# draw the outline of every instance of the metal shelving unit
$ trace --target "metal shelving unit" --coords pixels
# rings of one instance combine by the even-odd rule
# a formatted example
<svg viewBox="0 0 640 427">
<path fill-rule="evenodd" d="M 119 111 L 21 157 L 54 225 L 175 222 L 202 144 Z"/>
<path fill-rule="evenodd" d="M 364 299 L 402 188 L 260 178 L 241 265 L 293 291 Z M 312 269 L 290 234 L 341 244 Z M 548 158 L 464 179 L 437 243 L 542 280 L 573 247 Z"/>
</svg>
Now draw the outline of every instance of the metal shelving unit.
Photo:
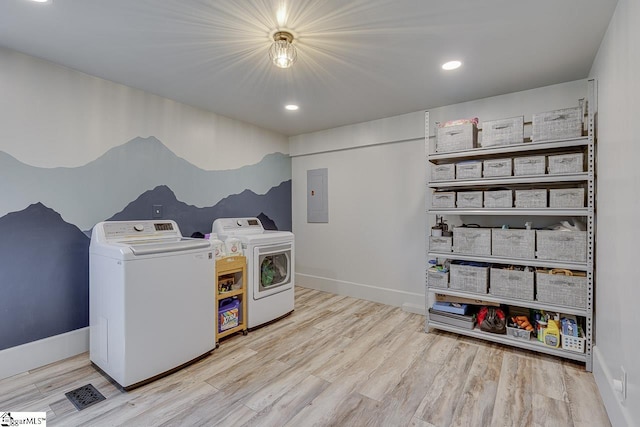
<svg viewBox="0 0 640 427">
<path fill-rule="evenodd" d="M 425 143 L 427 164 L 439 164 L 454 163 L 465 160 L 480 160 L 503 157 L 537 154 L 546 155 L 579 150 L 586 153 L 587 172 L 582 173 L 558 175 L 524 176 L 447 181 L 427 181 L 427 215 L 464 215 L 482 217 L 498 216 L 579 217 L 584 219 L 587 229 L 587 258 L 585 263 L 532 259 L 523 259 L 488 256 L 478 256 L 427 250 L 427 258 L 443 258 L 502 264 L 509 264 L 539 267 L 568 269 L 586 272 L 588 285 L 587 305 L 585 309 L 494 296 L 490 294 L 479 294 L 429 286 L 428 275 L 425 270 L 426 284 L 425 302 L 426 308 L 426 331 L 430 328 L 440 329 L 490 341 L 584 362 L 588 371 L 592 371 L 593 318 L 595 247 L 595 117 L 597 110 L 595 80 L 589 80 L 587 98 L 587 136 L 562 140 L 525 143 L 452 152 L 430 153 L 429 113 L 425 112 Z M 515 306 L 576 315 L 585 318 L 585 353 L 578 353 L 547 346 L 535 340 L 526 341 L 507 336 L 482 332 L 478 328 L 470 330 L 429 320 L 429 295 L 434 293 L 473 299 L 477 299 Z M 558 209 L 550 208 L 530 209 L 508 208 L 495 209 L 487 208 L 466 209 L 452 208 L 430 209 L 431 192 L 436 190 L 459 189 L 475 189 L 499 186 L 505 186 L 516 189 L 520 186 L 535 184 L 545 187 L 565 186 L 576 182 L 585 187 L 587 198 L 586 207 L 579 209 Z M 428 249 L 430 231 L 426 230 L 426 241 Z"/>
</svg>

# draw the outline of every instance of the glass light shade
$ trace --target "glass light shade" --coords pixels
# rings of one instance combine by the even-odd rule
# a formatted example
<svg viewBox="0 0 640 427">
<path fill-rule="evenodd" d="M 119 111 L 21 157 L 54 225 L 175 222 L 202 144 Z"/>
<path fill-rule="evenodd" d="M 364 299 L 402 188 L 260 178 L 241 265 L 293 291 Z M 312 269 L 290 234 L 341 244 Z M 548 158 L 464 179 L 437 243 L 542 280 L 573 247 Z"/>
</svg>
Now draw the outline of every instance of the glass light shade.
<svg viewBox="0 0 640 427">
<path fill-rule="evenodd" d="M 272 45 L 269 51 L 269 55 L 273 63 L 280 68 L 288 68 L 296 61 L 297 57 L 297 53 L 295 48 L 289 41 L 281 39 L 282 40 L 275 40 Z"/>
</svg>

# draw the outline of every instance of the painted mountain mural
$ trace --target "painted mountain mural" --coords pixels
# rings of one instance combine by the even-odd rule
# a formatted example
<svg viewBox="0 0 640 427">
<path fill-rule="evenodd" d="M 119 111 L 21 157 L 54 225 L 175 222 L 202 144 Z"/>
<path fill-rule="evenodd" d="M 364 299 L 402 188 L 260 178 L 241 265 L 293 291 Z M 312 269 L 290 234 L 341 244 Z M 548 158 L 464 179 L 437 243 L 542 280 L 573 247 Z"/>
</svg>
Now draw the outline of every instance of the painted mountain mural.
<svg viewBox="0 0 640 427">
<path fill-rule="evenodd" d="M 40 202 L 58 212 L 64 220 L 84 230 L 88 229 L 144 192 L 161 184 L 168 186 L 185 203 L 200 207 L 213 206 L 227 196 L 249 190 L 257 194 L 263 194 L 291 178 L 291 162 L 289 156 L 281 153 L 268 154 L 259 163 L 235 169 L 211 171 L 204 170 L 177 156 L 154 137 L 137 138 L 110 150 L 96 160 L 79 167 L 40 168 L 27 165 L 4 152 L 0 152 L 0 216 L 23 209 L 30 204 Z"/>
<path fill-rule="evenodd" d="M 0 350 L 88 326 L 88 301 L 89 279 L 88 273 L 90 232 L 86 234 L 77 227 L 64 221 L 58 213 L 39 202 L 21 211 L 9 213 L 0 219 L 0 299 L 3 303 L 0 309 Z M 108 220 L 128 220 L 151 219 L 153 205 L 161 204 L 163 208 L 163 218 L 176 220 L 184 236 L 190 236 L 197 231 L 205 234 L 211 231 L 213 220 L 222 217 L 259 217 L 267 229 L 291 230 L 291 180 L 286 180 L 263 195 L 259 195 L 249 190 L 226 197 L 213 206 L 201 208 L 181 202 L 168 186 L 162 185 L 143 193 Z"/>
<path fill-rule="evenodd" d="M 108 220 L 133 220 L 152 219 L 152 205 L 163 205 L 163 218 L 171 219 L 177 222 L 183 236 L 190 236 L 195 232 L 206 234 L 211 232 L 213 220 L 225 217 L 253 217 L 261 215 L 265 228 L 291 231 L 291 181 L 289 180 L 272 189 L 264 195 L 258 195 L 248 189 L 239 194 L 226 197 L 213 207 L 201 208 L 190 205 L 178 200 L 172 190 L 166 186 L 160 186 L 144 193 L 120 212 L 113 216 Z"/>
<path fill-rule="evenodd" d="M 2 304 L 0 311 L 0 350 L 88 326 L 88 258 L 89 238 L 75 226 L 64 221 L 58 213 L 40 203 L 36 203 L 19 212 L 10 213 L 0 219 L 0 257 L 2 264 L 0 271 L 0 300 Z"/>
</svg>

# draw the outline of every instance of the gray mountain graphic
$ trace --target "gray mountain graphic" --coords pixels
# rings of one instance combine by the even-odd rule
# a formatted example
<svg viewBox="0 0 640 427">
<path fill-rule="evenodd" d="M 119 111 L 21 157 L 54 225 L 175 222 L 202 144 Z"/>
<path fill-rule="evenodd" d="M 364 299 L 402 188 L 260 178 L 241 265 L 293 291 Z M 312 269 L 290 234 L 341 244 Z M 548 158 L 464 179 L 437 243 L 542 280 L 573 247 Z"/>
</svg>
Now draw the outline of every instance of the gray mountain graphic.
<svg viewBox="0 0 640 427">
<path fill-rule="evenodd" d="M 120 146 L 113 148 L 97 159 L 83 166 L 71 168 L 42 168 L 26 165 L 8 154 L 0 151 L 0 210 L 0 215 L 19 210 L 31 204 L 40 202 L 60 213 L 64 220 L 77 226 L 81 229 L 88 229 L 150 188 L 163 184 L 169 186 L 184 203 L 202 207 L 214 205 L 230 194 L 238 194 L 248 189 L 257 194 L 264 194 L 273 187 L 291 179 L 291 162 L 289 156 L 279 153 L 268 154 L 259 163 L 231 170 L 209 171 L 201 169 L 176 155 L 154 137 L 144 138 L 136 138 Z"/>
</svg>

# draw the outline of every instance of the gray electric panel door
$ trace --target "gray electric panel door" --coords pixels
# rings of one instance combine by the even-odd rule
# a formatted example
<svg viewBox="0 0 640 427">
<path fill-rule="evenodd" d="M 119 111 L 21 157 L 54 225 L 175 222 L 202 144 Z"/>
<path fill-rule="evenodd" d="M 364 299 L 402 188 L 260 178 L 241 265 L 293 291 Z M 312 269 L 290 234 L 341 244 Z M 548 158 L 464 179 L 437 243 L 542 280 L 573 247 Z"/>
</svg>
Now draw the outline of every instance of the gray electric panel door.
<svg viewBox="0 0 640 427">
<path fill-rule="evenodd" d="M 307 173 L 307 222 L 312 223 L 328 223 L 328 171 L 327 167 L 322 169 L 308 170 Z"/>
</svg>

